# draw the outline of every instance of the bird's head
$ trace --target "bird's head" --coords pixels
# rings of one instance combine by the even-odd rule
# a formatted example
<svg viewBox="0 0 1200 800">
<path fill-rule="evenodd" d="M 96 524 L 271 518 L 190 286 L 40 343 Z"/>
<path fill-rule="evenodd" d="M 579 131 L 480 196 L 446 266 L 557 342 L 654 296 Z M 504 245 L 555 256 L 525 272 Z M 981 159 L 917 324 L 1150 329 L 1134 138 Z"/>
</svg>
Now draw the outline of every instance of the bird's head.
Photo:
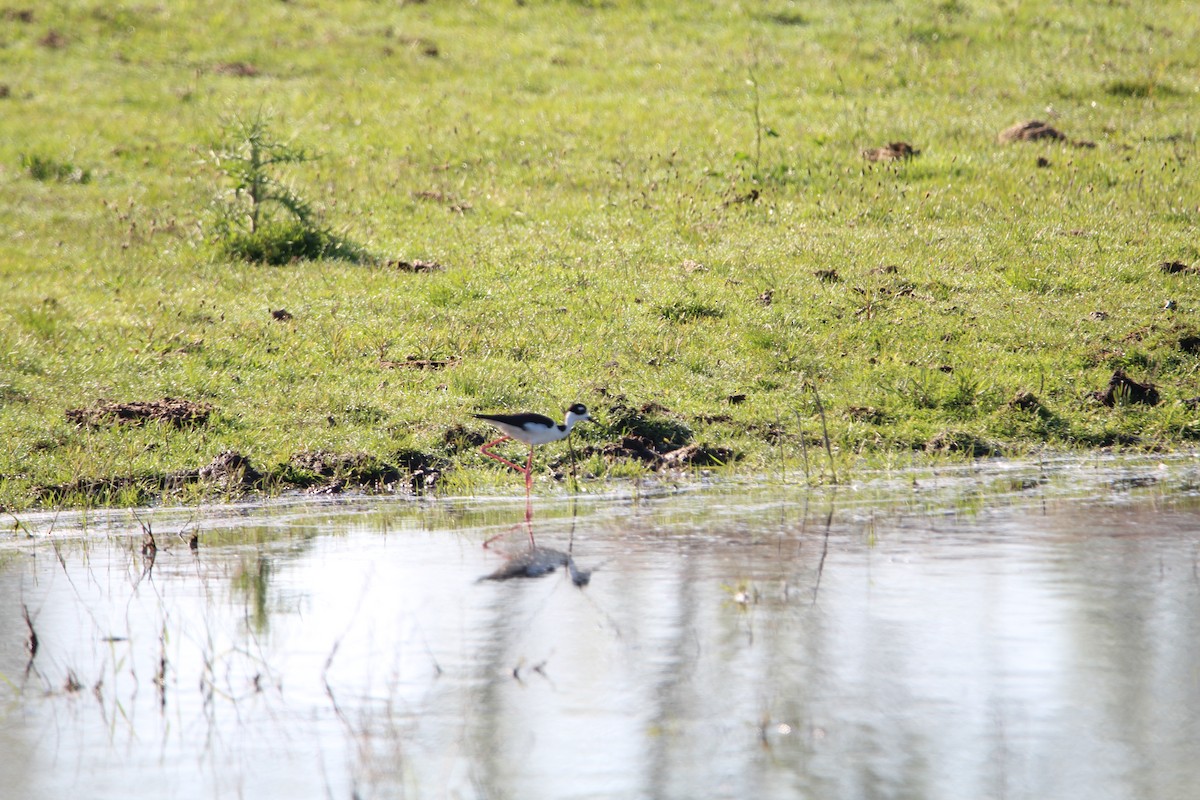
<svg viewBox="0 0 1200 800">
<path fill-rule="evenodd" d="M 580 403 L 574 403 L 567 411 L 565 424 L 569 428 L 573 426 L 577 422 L 589 420 L 590 415 L 586 407 Z"/>
</svg>

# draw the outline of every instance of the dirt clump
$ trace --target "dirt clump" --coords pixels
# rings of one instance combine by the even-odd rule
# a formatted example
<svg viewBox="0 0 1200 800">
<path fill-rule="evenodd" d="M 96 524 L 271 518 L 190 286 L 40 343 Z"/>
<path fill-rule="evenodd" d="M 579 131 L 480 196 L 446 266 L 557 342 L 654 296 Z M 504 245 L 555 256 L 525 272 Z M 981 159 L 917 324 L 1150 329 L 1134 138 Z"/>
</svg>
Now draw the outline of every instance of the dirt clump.
<svg viewBox="0 0 1200 800">
<path fill-rule="evenodd" d="M 473 209 L 471 204 L 446 193 L 436 190 L 423 190 L 413 193 L 414 199 L 432 202 L 443 205 L 453 212 L 460 214 L 464 214 Z"/>
<path fill-rule="evenodd" d="M 475 431 L 470 430 L 460 423 L 456 423 L 447 428 L 442 437 L 442 444 L 448 450 L 455 453 L 480 447 L 487 442 L 487 437 Z"/>
<path fill-rule="evenodd" d="M 448 465 L 446 461 L 437 457 L 415 449 L 398 450 L 390 456 L 391 461 L 400 469 L 407 473 L 407 487 L 414 494 L 422 494 L 434 489 L 443 472 Z"/>
<path fill-rule="evenodd" d="M 385 266 L 404 272 L 419 273 L 443 271 L 444 267 L 440 264 L 434 261 L 416 259 L 409 261 L 396 259 L 387 261 Z"/>
<path fill-rule="evenodd" d="M 735 454 L 731 449 L 702 443 L 691 443 L 663 455 L 661 459 L 663 466 L 672 468 L 690 466 L 702 467 L 707 466 L 722 466 L 735 459 Z"/>
<path fill-rule="evenodd" d="M 93 428 L 123 424 L 143 425 L 149 422 L 161 422 L 179 429 L 206 424 L 214 409 L 212 405 L 179 398 L 165 397 L 159 400 L 147 401 L 119 402 L 101 399 L 88 407 L 66 410 L 65 415 L 68 422 Z"/>
<path fill-rule="evenodd" d="M 1032 120 L 1012 125 L 999 133 L 998 137 L 999 143 L 1009 143 L 1021 141 L 1038 141 L 1042 140 L 1061 141 L 1076 147 L 1087 148 L 1092 148 L 1096 146 L 1094 142 L 1070 139 L 1064 134 L 1047 123 L 1037 120 Z"/>
<path fill-rule="evenodd" d="M 1140 383 L 1128 377 L 1119 367 L 1113 373 L 1105 390 L 1094 392 L 1093 397 L 1102 404 L 1109 407 L 1115 406 L 1118 402 L 1151 405 L 1157 405 L 1161 399 L 1158 390 L 1151 383 Z"/>
<path fill-rule="evenodd" d="M 844 416 L 854 421 L 875 424 L 879 424 L 886 421 L 887 417 L 882 411 L 875 407 L 867 405 L 868 406 L 849 406 L 844 409 Z"/>
<path fill-rule="evenodd" d="M 633 460 L 657 467 L 662 459 L 662 453 L 655 449 L 654 444 L 649 438 L 635 434 L 630 434 L 622 437 L 618 442 L 611 442 L 600 448 L 601 455 L 607 459 L 622 459 Z"/>
<path fill-rule="evenodd" d="M 1197 272 L 1196 269 L 1180 261 L 1162 261 L 1159 266 L 1160 271 L 1166 274 L 1193 274 Z"/>
<path fill-rule="evenodd" d="M 43 36 L 38 40 L 38 44 L 43 47 L 54 50 L 66 47 L 68 43 L 68 38 L 63 34 L 57 30 L 51 29 Z"/>
<path fill-rule="evenodd" d="M 227 75 L 237 77 L 256 77 L 262 72 L 255 66 L 246 62 L 236 61 L 218 64 L 213 68 L 213 72 L 220 75 Z"/>
<path fill-rule="evenodd" d="M 896 141 L 882 147 L 864 149 L 861 154 L 865 159 L 871 162 L 894 161 L 909 159 L 919 155 L 921 151 L 915 149 L 912 145 L 902 141 Z"/>
<path fill-rule="evenodd" d="M 457 359 L 425 359 L 414 356 L 410 356 L 401 361 L 382 359 L 379 362 L 380 367 L 386 369 L 407 369 L 430 370 L 439 370 L 458 364 Z"/>
<path fill-rule="evenodd" d="M 249 488 L 258 484 L 262 479 L 262 474 L 254 468 L 248 458 L 234 450 L 226 450 L 217 455 L 209 464 L 199 470 L 195 475 L 199 480 L 219 486 L 227 490 L 238 488 Z"/>
<path fill-rule="evenodd" d="M 670 410 L 655 402 L 645 403 L 636 407 L 630 405 L 624 396 L 617 396 L 604 414 L 609 428 L 624 440 L 631 437 L 636 443 L 630 445 L 635 452 L 642 444 L 653 453 L 662 454 L 678 448 L 692 441 L 693 433 L 690 427 L 675 417 Z"/>
<path fill-rule="evenodd" d="M 1018 141 L 1035 141 L 1045 139 L 1059 141 L 1067 139 L 1065 135 L 1047 123 L 1035 120 L 1015 124 L 1000 132 L 998 136 L 1000 142 L 1007 143 Z"/>
<path fill-rule="evenodd" d="M 754 204 L 761 196 L 761 191 L 757 188 L 753 188 L 748 193 L 735 195 L 724 201 L 722 206 L 727 207 L 739 204 Z"/>
<path fill-rule="evenodd" d="M 1022 390 L 1017 392 L 1008 404 L 1012 408 L 1029 412 L 1036 412 L 1043 408 L 1041 402 L 1033 393 L 1026 390 Z"/>
</svg>

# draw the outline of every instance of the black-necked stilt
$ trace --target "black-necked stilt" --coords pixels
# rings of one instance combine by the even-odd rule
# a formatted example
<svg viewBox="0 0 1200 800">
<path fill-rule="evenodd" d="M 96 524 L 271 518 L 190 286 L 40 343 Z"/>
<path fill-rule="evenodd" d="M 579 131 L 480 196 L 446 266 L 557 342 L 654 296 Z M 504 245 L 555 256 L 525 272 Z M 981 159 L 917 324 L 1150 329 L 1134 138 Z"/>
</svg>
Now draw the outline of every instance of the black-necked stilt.
<svg viewBox="0 0 1200 800">
<path fill-rule="evenodd" d="M 576 403 L 568 409 L 564 422 L 560 424 L 548 417 L 537 413 L 503 414 L 475 414 L 476 418 L 486 421 L 497 427 L 505 435 L 480 447 L 480 451 L 485 455 L 507 465 L 525 475 L 527 496 L 531 490 L 532 482 L 531 470 L 534 448 L 539 445 L 561 440 L 567 437 L 576 423 L 591 418 L 584 404 Z M 530 446 L 530 451 L 525 468 L 499 455 L 492 452 L 490 448 L 510 439 L 520 441 Z"/>
</svg>

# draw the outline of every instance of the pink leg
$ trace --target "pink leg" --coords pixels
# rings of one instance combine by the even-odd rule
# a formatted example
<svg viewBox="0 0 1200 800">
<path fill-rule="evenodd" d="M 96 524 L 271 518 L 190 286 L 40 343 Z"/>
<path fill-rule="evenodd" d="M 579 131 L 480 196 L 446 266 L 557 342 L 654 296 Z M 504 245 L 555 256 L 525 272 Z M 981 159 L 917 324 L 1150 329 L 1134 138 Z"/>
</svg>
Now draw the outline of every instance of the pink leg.
<svg viewBox="0 0 1200 800">
<path fill-rule="evenodd" d="M 531 547 L 536 547 L 532 523 L 533 515 L 531 498 L 527 495 L 524 524 L 526 528 Z M 518 529 L 522 525 L 518 524 L 509 530 L 495 535 L 485 540 L 482 546 L 485 548 L 489 548 L 491 544 L 500 539 L 511 534 Z"/>
<path fill-rule="evenodd" d="M 527 499 L 525 520 L 531 547 L 536 547 L 532 525 L 532 504 L 531 499 L 532 477 L 532 462 L 535 449 L 531 446 L 526 465 L 522 467 L 511 461 L 490 451 L 492 447 L 512 438 L 506 435 L 499 438 L 480 447 L 480 451 L 485 455 L 506 465 L 515 470 L 524 474 L 526 481 L 526 489 Z M 493 542 L 507 534 L 499 534 L 490 538 L 483 543 L 483 548 L 488 548 Z"/>
<path fill-rule="evenodd" d="M 531 547 L 536 547 L 532 524 L 532 514 L 533 516 L 531 496 L 533 447 L 531 446 L 526 468 L 526 522 Z"/>
<path fill-rule="evenodd" d="M 524 469 L 513 462 L 501 456 L 490 451 L 492 447 L 510 439 L 512 437 L 505 435 L 480 447 L 480 451 L 485 455 L 506 465 L 519 472 L 528 473 L 528 468 Z"/>
</svg>

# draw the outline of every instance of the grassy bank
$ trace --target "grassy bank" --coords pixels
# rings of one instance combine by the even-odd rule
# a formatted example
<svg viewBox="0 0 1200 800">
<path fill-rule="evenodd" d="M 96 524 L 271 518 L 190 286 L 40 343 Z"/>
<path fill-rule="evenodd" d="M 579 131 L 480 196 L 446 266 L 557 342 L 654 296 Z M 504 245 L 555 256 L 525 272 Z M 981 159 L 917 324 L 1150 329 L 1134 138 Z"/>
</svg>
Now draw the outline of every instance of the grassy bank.
<svg viewBox="0 0 1200 800">
<path fill-rule="evenodd" d="M 577 400 L 595 409 L 597 422 L 577 430 L 584 474 L 626 476 L 658 467 L 648 455 L 695 443 L 697 462 L 723 460 L 754 471 L 818 461 L 823 414 L 836 463 L 909 458 L 912 452 L 1021 453 L 1040 447 L 1180 447 L 1200 436 L 1200 263 L 1197 117 L 1200 24 L 1190 3 L 898 3 L 276 2 L 238 10 L 185 1 L 168 3 L 52 2 L 0 9 L 0 293 L 0 504 L 137 502 L 207 491 L 200 472 L 223 452 L 236 451 L 235 476 L 216 470 L 225 489 L 383 482 L 408 486 L 413 469 L 449 492 L 512 479 L 475 453 L 474 410 L 558 410 Z M 278 135 L 323 155 L 290 167 L 285 177 L 362 256 L 268 266 L 231 259 L 214 238 L 214 198 L 230 184 L 210 155 L 233 119 L 268 109 Z M 118 424 L 68 411 L 171 397 L 207 408 L 202 420 Z M 1048 122 L 1067 138 L 1000 144 L 997 133 L 1030 118 Z M 867 162 L 862 149 L 908 141 L 920 154 L 890 162 Z M 1131 382 L 1100 399 L 1117 369 Z"/>
</svg>

